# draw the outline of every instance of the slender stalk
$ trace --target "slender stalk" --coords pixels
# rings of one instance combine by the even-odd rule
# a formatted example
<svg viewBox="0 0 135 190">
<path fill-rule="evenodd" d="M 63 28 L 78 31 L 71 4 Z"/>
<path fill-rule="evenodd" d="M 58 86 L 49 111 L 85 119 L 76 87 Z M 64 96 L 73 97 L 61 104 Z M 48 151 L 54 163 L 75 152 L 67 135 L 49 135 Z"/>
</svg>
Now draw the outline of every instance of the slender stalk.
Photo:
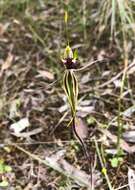
<svg viewBox="0 0 135 190">
<path fill-rule="evenodd" d="M 78 134 L 76 130 L 75 117 L 72 113 L 73 120 L 72 123 L 72 127 L 73 131 L 80 143 L 82 147 L 84 153 L 87 161 L 88 161 L 89 167 L 89 171 L 91 179 L 90 178 L 91 184 L 91 190 L 93 190 L 93 185 L 94 187 L 93 183 L 93 179 L 92 168 L 92 158 L 90 158 L 87 148 L 83 140 L 82 138 L 81 140 L 81 138 Z"/>
<path fill-rule="evenodd" d="M 86 24 L 86 0 L 83 0 L 82 3 L 82 7 L 83 15 L 82 19 L 83 23 L 83 30 L 84 39 L 85 43 L 87 39 L 87 35 Z"/>
<path fill-rule="evenodd" d="M 67 10 L 65 12 L 65 31 L 67 43 L 69 46 L 69 37 L 68 24 L 68 15 L 69 17 L 68 12 L 68 4 L 67 6 Z"/>
<path fill-rule="evenodd" d="M 119 157 L 120 147 L 120 140 L 122 135 L 122 131 L 123 125 L 121 118 L 122 98 L 125 84 L 126 76 L 127 76 L 128 60 L 127 42 L 126 39 L 126 32 L 124 26 L 123 20 L 121 17 L 122 27 L 123 25 L 122 29 L 122 33 L 124 42 L 123 43 L 124 59 L 124 68 L 123 73 L 121 86 L 120 90 L 120 94 L 118 102 L 118 132 L 117 145 L 117 149 L 118 155 Z"/>
<path fill-rule="evenodd" d="M 113 38 L 115 34 L 114 35 L 115 31 L 115 21 L 116 17 L 115 19 L 116 15 L 116 0 L 112 0 L 112 10 L 111 23 L 111 36 L 112 40 Z"/>
<path fill-rule="evenodd" d="M 95 145 L 96 149 L 100 162 L 102 168 L 102 172 L 104 175 L 108 185 L 109 189 L 110 190 L 114 190 L 109 179 L 108 175 L 107 174 L 107 170 L 106 169 L 101 155 L 98 144 L 96 139 L 94 138 Z"/>
</svg>

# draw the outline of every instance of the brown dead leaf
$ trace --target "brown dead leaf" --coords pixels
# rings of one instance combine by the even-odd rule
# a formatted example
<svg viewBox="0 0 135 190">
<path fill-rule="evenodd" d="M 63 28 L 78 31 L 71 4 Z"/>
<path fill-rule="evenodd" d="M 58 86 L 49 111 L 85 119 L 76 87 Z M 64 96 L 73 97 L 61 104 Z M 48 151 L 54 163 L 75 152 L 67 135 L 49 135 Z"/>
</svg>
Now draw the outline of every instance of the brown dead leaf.
<svg viewBox="0 0 135 190">
<path fill-rule="evenodd" d="M 0 25 L 0 36 L 2 36 L 4 32 L 4 27 L 1 23 Z"/>
<path fill-rule="evenodd" d="M 53 80 L 54 78 L 54 76 L 51 72 L 43 70 L 38 70 L 39 75 L 36 77 L 41 77 L 46 78 L 50 80 Z"/>
<path fill-rule="evenodd" d="M 125 141 L 134 143 L 135 141 L 135 131 L 125 131 L 127 132 L 123 133 L 123 137 L 125 140 Z"/>
<path fill-rule="evenodd" d="M 0 23 L 0 36 L 2 36 L 5 32 L 9 25 L 9 23 L 4 24 Z"/>
<path fill-rule="evenodd" d="M 4 63 L 2 64 L 1 71 L 2 73 L 5 69 L 6 71 L 11 65 L 14 57 L 13 54 L 9 53 Z"/>
<path fill-rule="evenodd" d="M 81 118 L 78 118 L 76 121 L 76 131 L 80 138 L 82 139 L 86 138 L 88 134 L 88 130 L 87 126 Z"/>
<path fill-rule="evenodd" d="M 133 67 L 129 68 L 128 73 L 128 75 L 133 75 L 135 72 L 135 58 L 134 58 L 132 63 L 133 65 Z"/>
<path fill-rule="evenodd" d="M 60 150 L 60 151 L 56 153 L 51 156 L 47 157 L 43 160 L 38 156 L 34 154 L 33 154 L 21 147 L 15 144 L 14 145 L 15 147 L 29 156 L 33 159 L 36 160 L 41 163 L 49 167 L 66 176 L 69 178 L 73 179 L 79 186 L 84 187 L 90 188 L 91 187 L 90 180 L 91 182 L 90 176 L 83 171 L 76 168 L 65 160 L 63 157 L 66 152 L 66 150 Z M 102 181 L 100 172 L 96 171 L 93 171 L 93 183 L 95 187 L 99 186 L 100 185 Z"/>
<path fill-rule="evenodd" d="M 91 112 L 92 114 L 95 110 L 95 108 L 92 104 L 92 106 L 78 106 L 77 109 L 77 116 L 81 117 L 82 118 L 83 118 L 90 114 Z"/>
<path fill-rule="evenodd" d="M 67 161 L 62 158 L 62 157 L 65 152 L 65 150 L 62 150 L 58 152 L 49 157 L 45 157 L 47 158 L 45 159 L 48 163 L 50 167 L 54 168 L 61 173 L 64 173 L 62 174 L 66 175 L 74 180 L 79 186 L 86 187 L 90 188 L 91 187 L 90 182 L 90 176 L 83 171 L 76 168 L 72 165 L 67 162 Z M 100 173 L 95 171 L 93 173 L 93 180 L 94 186 L 99 186 L 102 180 L 101 181 Z"/>
<path fill-rule="evenodd" d="M 32 183 L 28 183 L 24 189 L 25 190 L 31 190 L 33 186 L 33 184 Z"/>
<path fill-rule="evenodd" d="M 135 147 L 133 146 L 131 146 L 122 139 L 121 138 L 121 142 L 120 147 L 125 151 L 129 153 L 131 153 L 135 152 Z M 99 131 L 100 129 L 100 133 L 101 132 L 115 144 L 117 143 L 117 136 L 113 135 L 110 131 L 103 129 L 100 128 Z"/>
<path fill-rule="evenodd" d="M 129 189 L 131 190 L 135 190 L 135 171 L 130 168 L 128 168 L 128 177 Z"/>
</svg>

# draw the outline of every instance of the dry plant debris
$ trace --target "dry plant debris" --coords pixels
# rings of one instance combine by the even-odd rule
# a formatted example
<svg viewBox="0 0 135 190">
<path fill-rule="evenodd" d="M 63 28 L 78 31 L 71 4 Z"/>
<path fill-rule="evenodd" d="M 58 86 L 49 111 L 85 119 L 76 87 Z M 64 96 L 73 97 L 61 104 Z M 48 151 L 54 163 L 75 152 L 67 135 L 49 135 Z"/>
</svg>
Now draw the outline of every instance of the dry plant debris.
<svg viewBox="0 0 135 190">
<path fill-rule="evenodd" d="M 0 3 L 0 132 L 0 188 L 4 188 L 8 190 L 23 190 L 38 189 L 59 190 L 74 189 L 83 190 L 88 189 L 88 182 L 86 178 L 88 177 L 88 167 L 79 142 L 74 138 L 68 125 L 70 118 L 70 110 L 67 104 L 67 100 L 61 85 L 64 68 L 60 61 L 61 55 L 66 45 L 67 36 L 65 31 L 64 16 L 66 10 L 69 14 L 69 21 L 67 30 L 69 37 L 70 45 L 73 50 L 78 49 L 79 58 L 76 73 L 79 83 L 78 105 L 76 114 L 79 120 L 77 129 L 79 134 L 87 145 L 89 153 L 93 158 L 93 170 L 100 174 L 101 180 L 95 182 L 96 190 L 106 190 L 111 187 L 113 190 L 124 189 L 129 189 L 134 190 L 134 183 L 131 182 L 134 178 L 135 164 L 134 156 L 135 152 L 135 82 L 135 35 L 133 29 L 135 16 L 134 11 L 135 5 L 134 1 L 114 0 L 102 1 L 92 0 L 77 1 L 41 0 L 34 1 L 30 0 L 1 0 Z M 63 150 L 67 152 L 57 161 L 56 154 Z M 79 184 L 76 178 L 79 175 L 84 180 L 84 185 Z M 41 164 L 40 160 L 44 160 L 48 157 L 50 165 Z M 97 142 L 100 154 L 97 153 L 94 142 L 95 138 Z M 60 172 L 56 171 L 54 166 L 58 168 Z M 55 161 L 52 168 L 52 160 Z"/>
</svg>

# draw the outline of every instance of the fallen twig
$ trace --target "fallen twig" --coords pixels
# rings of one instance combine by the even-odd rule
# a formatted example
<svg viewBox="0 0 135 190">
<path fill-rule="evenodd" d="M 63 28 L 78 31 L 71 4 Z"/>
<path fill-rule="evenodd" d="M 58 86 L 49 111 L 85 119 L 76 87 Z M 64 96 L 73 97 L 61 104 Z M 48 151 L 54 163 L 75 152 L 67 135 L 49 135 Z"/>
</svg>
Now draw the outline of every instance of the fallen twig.
<svg viewBox="0 0 135 190">
<path fill-rule="evenodd" d="M 23 152 L 29 156 L 33 159 L 38 161 L 38 162 L 43 164 L 51 168 L 68 177 L 72 179 L 81 186 L 90 188 L 90 182 L 89 175 L 85 173 L 85 172 L 78 169 L 71 165 L 66 161 L 62 158 L 62 157 L 65 152 L 65 150 L 63 150 L 56 153 L 58 154 L 53 155 L 50 157 L 46 157 L 44 160 L 40 158 L 40 157 L 36 155 L 31 153 L 23 148 L 19 146 L 14 144 L 15 147 L 19 150 Z M 100 181 L 96 181 L 99 179 L 99 174 L 95 174 L 93 177 L 95 185 L 99 185 Z"/>
</svg>

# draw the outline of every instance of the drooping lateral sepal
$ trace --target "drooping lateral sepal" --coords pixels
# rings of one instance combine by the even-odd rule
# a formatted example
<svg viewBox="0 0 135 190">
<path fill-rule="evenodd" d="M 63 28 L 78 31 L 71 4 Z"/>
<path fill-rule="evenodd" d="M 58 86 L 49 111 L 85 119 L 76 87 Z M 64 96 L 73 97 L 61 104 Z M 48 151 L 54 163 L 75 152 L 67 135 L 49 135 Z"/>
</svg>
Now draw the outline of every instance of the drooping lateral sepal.
<svg viewBox="0 0 135 190">
<path fill-rule="evenodd" d="M 71 107 L 71 111 L 73 112 L 74 115 L 76 113 L 76 109 L 78 94 L 78 83 L 75 75 L 73 71 L 74 70 L 66 70 L 63 78 L 63 86 L 68 99 L 69 103 Z"/>
</svg>

